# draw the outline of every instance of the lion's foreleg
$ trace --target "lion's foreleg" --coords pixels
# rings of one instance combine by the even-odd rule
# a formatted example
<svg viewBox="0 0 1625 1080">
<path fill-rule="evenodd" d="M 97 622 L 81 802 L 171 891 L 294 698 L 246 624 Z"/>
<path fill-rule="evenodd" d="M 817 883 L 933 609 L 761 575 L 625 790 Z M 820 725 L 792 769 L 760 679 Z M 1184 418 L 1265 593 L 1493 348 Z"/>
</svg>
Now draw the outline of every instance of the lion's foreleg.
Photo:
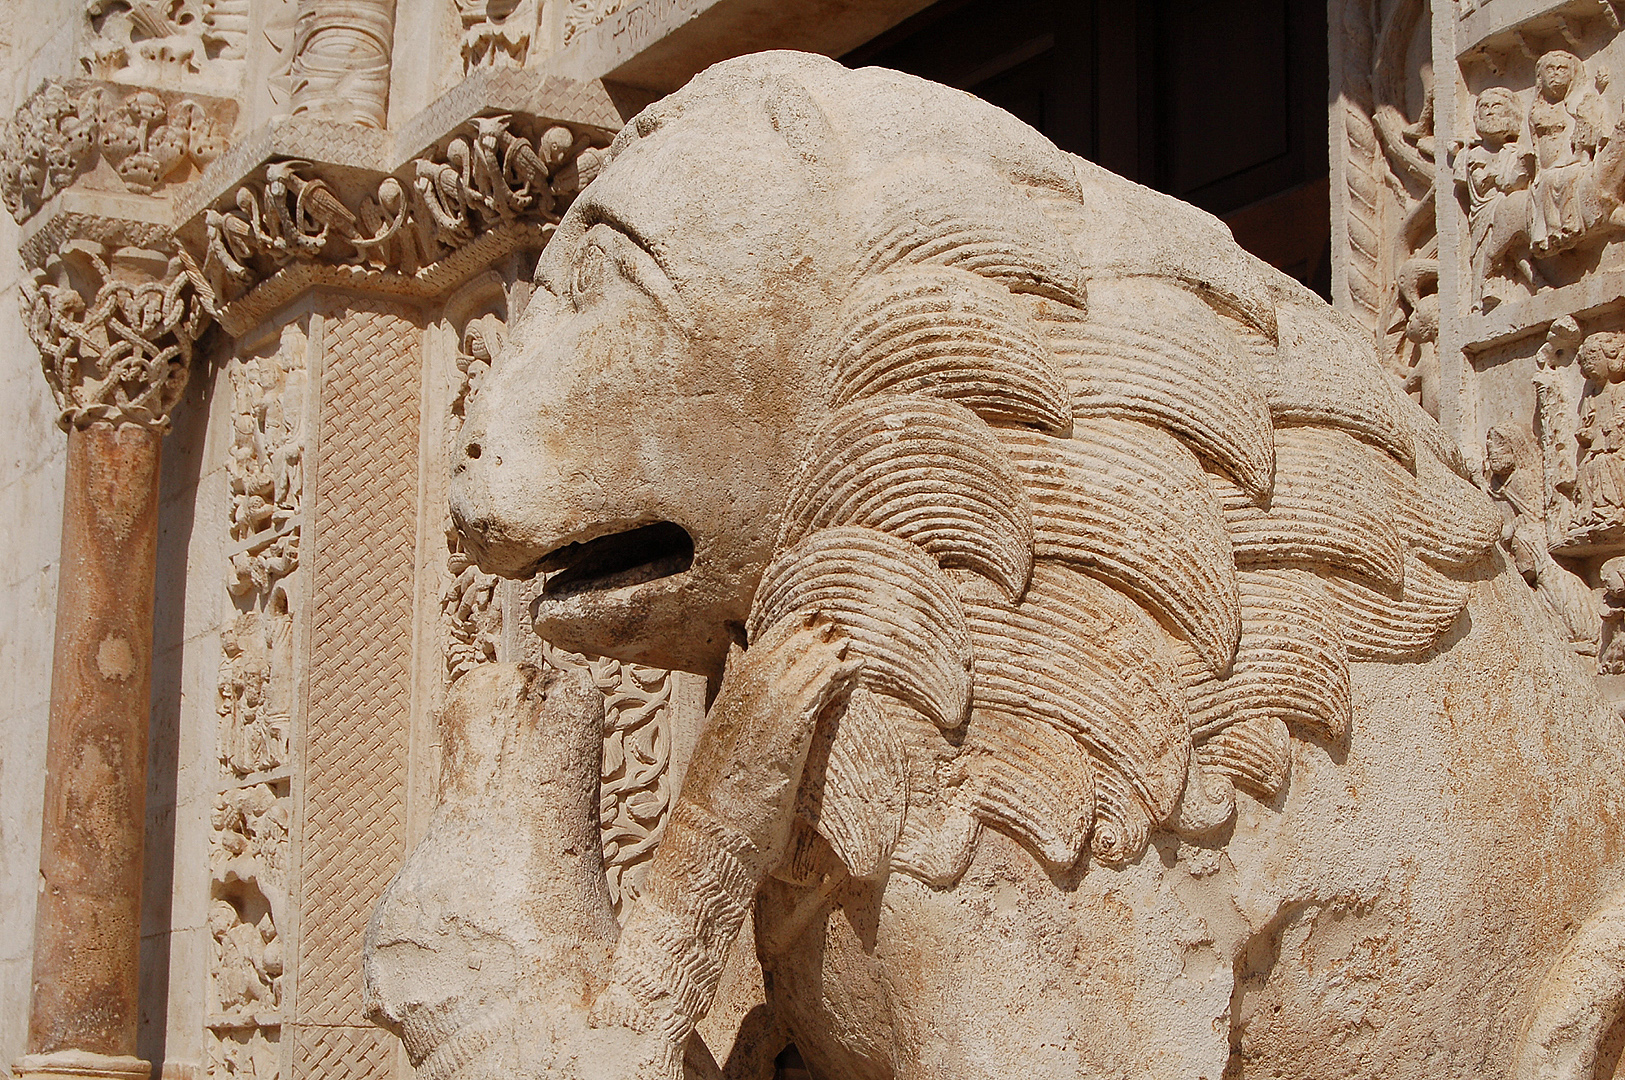
<svg viewBox="0 0 1625 1080">
<path fill-rule="evenodd" d="M 695 750 L 692 765 L 642 891 L 616 947 L 610 984 L 594 1008 L 595 1023 L 658 1032 L 672 1050 L 674 1064 L 696 1023 L 711 1006 L 727 958 L 762 880 L 783 858 L 789 838 L 795 797 L 818 716 L 845 700 L 857 671 L 858 663 L 846 659 L 846 643 L 827 622 L 783 624 L 771 630 L 748 651 L 735 651 Z"/>
</svg>

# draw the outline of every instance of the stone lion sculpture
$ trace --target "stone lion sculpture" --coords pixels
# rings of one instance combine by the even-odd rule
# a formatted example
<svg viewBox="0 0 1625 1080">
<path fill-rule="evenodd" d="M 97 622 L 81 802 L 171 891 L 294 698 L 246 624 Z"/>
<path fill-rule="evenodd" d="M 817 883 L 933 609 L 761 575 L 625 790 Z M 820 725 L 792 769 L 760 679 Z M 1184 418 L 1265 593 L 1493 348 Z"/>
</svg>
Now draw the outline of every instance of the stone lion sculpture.
<svg viewBox="0 0 1625 1080">
<path fill-rule="evenodd" d="M 771 52 L 721 63 L 629 123 L 547 247 L 534 300 L 469 405 L 452 507 L 467 548 L 488 572 L 547 575 L 534 625 L 558 646 L 711 675 L 715 698 L 641 896 L 616 924 L 596 851 L 598 713 L 565 674 L 491 665 L 465 677 L 446 719 L 441 809 L 374 915 L 366 959 L 368 1009 L 402 1036 L 421 1077 L 766 1077 L 783 1037 L 707 1046 L 696 1034 L 729 964 L 761 965 L 767 1014 L 820 1077 L 889 1080 L 1121 1077 L 1611 1077 L 1625 982 L 1621 731 L 1494 548 L 1501 522 L 1438 427 L 1382 373 L 1367 338 L 1313 295 L 1242 251 L 1215 219 L 1065 154 L 1007 114 L 961 93 L 896 73 Z M 749 919 L 756 957 L 729 956 Z"/>
</svg>

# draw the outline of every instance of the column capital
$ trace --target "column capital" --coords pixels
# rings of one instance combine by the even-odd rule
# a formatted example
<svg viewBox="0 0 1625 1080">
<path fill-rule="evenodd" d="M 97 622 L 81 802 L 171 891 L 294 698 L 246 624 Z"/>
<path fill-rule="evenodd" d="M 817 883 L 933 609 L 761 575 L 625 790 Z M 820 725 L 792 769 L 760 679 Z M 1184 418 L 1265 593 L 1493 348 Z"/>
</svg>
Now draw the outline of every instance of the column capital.
<svg viewBox="0 0 1625 1080">
<path fill-rule="evenodd" d="M 22 285 L 21 306 L 26 329 L 40 352 L 44 374 L 60 409 L 58 423 L 64 430 L 99 423 L 143 425 L 160 432 L 168 430 L 170 413 L 185 391 L 194 343 L 208 323 L 208 314 L 179 258 L 162 250 L 132 247 L 110 248 L 94 241 L 77 240 L 68 242 Z"/>
</svg>

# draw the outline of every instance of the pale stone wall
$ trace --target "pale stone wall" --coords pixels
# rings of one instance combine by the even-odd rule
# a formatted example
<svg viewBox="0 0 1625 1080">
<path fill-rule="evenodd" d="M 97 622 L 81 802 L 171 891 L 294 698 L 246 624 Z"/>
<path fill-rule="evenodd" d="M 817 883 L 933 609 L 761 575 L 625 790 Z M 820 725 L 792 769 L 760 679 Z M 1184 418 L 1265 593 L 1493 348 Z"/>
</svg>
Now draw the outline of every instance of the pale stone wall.
<svg viewBox="0 0 1625 1080">
<path fill-rule="evenodd" d="M 38 355 L 23 328 L 18 305 L 18 283 L 23 269 L 17 256 L 18 226 L 9 217 L 0 216 L 0 401 L 5 402 L 6 420 L 0 427 L 0 677 L 0 923 L 0 1060 L 11 1061 L 22 1053 L 26 1029 L 33 936 L 34 897 L 38 879 L 41 806 L 66 443 L 56 425 L 57 408 L 40 373 Z M 75 25 L 83 6 L 73 0 L 11 0 L 0 9 L 0 106 L 6 116 L 43 78 L 70 67 Z"/>
</svg>

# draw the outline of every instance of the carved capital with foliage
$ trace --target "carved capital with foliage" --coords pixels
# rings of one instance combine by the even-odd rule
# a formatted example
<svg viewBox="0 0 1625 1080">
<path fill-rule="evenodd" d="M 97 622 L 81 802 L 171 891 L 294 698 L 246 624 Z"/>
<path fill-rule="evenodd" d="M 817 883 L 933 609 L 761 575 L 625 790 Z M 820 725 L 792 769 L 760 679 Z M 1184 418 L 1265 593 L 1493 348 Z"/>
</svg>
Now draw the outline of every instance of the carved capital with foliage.
<svg viewBox="0 0 1625 1080">
<path fill-rule="evenodd" d="M 47 81 L 15 113 L 0 132 L 0 196 L 15 220 L 25 222 L 61 191 L 76 185 L 117 194 L 151 195 L 159 188 L 189 179 L 222 153 L 237 107 L 229 101 L 180 95 L 174 92 L 101 83 Z"/>
</svg>

